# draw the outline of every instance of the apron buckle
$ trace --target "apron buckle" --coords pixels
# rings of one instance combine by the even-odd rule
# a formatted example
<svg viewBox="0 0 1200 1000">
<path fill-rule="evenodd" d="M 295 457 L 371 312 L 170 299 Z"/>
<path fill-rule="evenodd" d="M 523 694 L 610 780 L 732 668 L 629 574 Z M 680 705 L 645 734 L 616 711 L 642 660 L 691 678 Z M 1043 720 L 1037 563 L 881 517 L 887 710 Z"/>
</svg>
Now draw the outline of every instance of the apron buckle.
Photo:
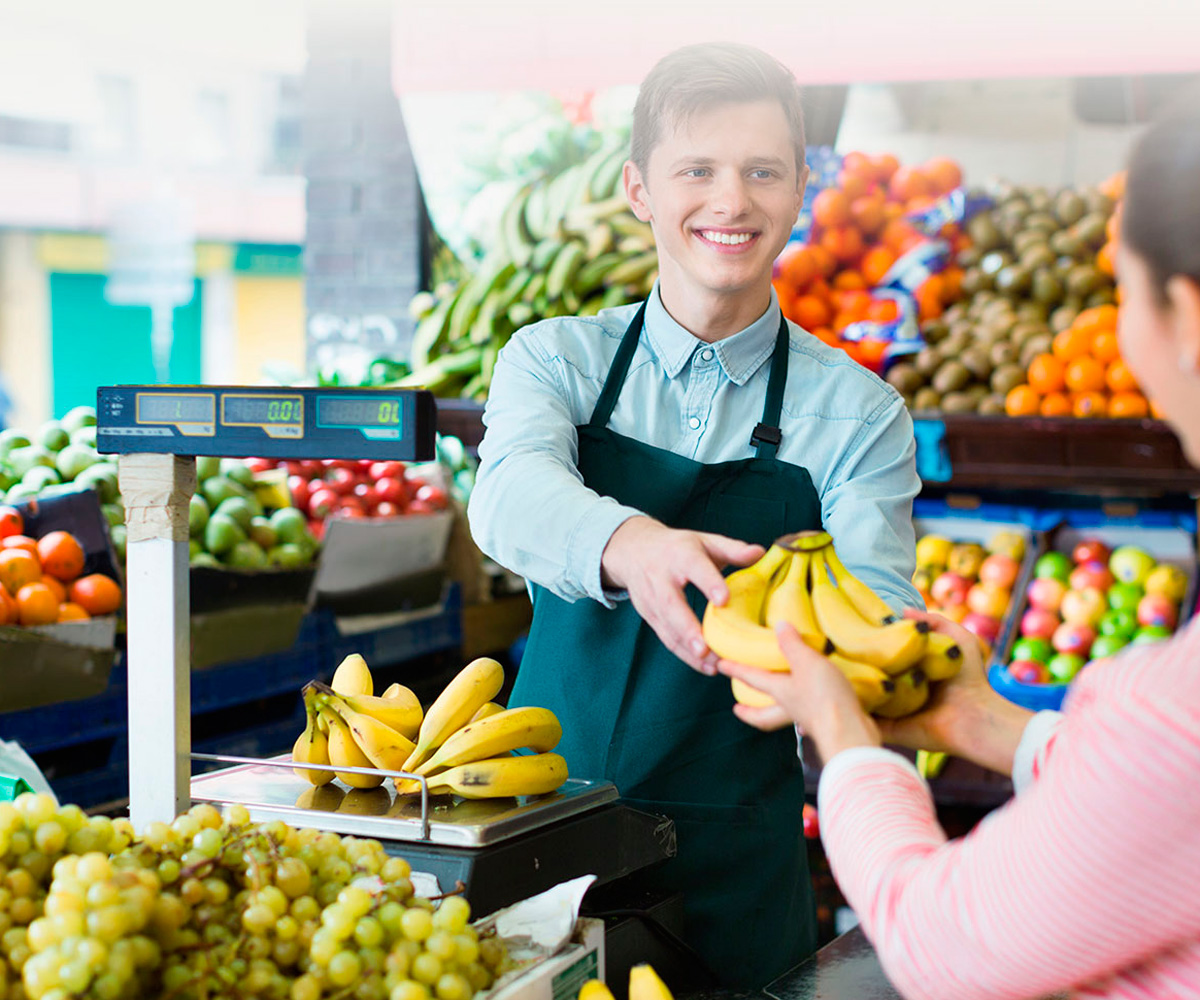
<svg viewBox="0 0 1200 1000">
<path fill-rule="evenodd" d="M 777 446 L 782 442 L 782 433 L 780 428 L 776 426 L 771 426 L 761 422 L 757 424 L 752 433 L 750 442 L 752 446 L 756 446 L 761 443 L 765 443 Z"/>
</svg>

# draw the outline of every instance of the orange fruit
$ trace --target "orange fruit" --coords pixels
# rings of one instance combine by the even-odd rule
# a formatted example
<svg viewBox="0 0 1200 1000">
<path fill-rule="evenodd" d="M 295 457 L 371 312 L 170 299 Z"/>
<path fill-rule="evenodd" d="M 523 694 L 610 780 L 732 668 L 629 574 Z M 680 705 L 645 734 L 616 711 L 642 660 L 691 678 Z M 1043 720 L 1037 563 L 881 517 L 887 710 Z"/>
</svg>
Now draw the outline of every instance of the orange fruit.
<svg viewBox="0 0 1200 1000">
<path fill-rule="evenodd" d="M 1040 395 L 1028 385 L 1021 385 L 1010 390 L 1005 399 L 1005 412 L 1011 416 L 1029 416 L 1038 414 L 1040 406 Z"/>
<path fill-rule="evenodd" d="M 91 617 L 84 608 L 77 604 L 70 602 L 63 602 L 59 604 L 58 613 L 58 621 L 63 622 L 68 621 L 87 620 Z"/>
<path fill-rule="evenodd" d="M 833 280 L 833 289 L 840 291 L 866 290 L 869 286 L 863 275 L 854 269 L 848 269 L 838 273 Z"/>
<path fill-rule="evenodd" d="M 1104 244 L 1097 253 L 1096 260 L 1096 266 L 1102 273 L 1111 277 L 1115 275 L 1115 244 L 1111 241 Z"/>
<path fill-rule="evenodd" d="M 57 600 L 60 604 L 66 601 L 66 588 L 62 581 L 44 573 L 39 582 L 45 584 L 55 595 Z"/>
<path fill-rule="evenodd" d="M 899 160 L 891 154 L 882 154 L 870 158 L 871 167 L 877 180 L 884 183 L 888 183 L 900 167 Z"/>
<path fill-rule="evenodd" d="M 832 310 L 826 301 L 814 295 L 806 295 L 795 298 L 793 305 L 793 311 L 790 317 L 803 328 L 811 332 L 818 328 L 827 326 L 833 315 Z"/>
<path fill-rule="evenodd" d="M 1116 201 L 1120 201 L 1124 195 L 1126 179 L 1126 171 L 1119 171 L 1098 185 L 1099 190 L 1108 197 Z"/>
<path fill-rule="evenodd" d="M 944 284 L 939 274 L 933 274 L 924 281 L 917 289 L 914 295 L 918 306 L 918 316 L 921 321 L 937 318 L 943 311 L 943 296 Z"/>
<path fill-rule="evenodd" d="M 843 225 L 826 229 L 821 238 L 821 245 L 839 262 L 846 264 L 853 262 L 860 256 L 864 248 L 862 237 L 858 230 L 852 227 Z"/>
<path fill-rule="evenodd" d="M 1092 355 L 1100 362 L 1107 365 L 1119 359 L 1120 353 L 1118 339 L 1115 332 L 1107 330 L 1101 330 L 1095 334 L 1092 344 Z"/>
<path fill-rule="evenodd" d="M 30 536 L 22 535 L 11 535 L 0 540 L 0 547 L 21 549 L 27 551 L 36 556 L 38 551 L 37 548 L 37 541 Z"/>
<path fill-rule="evenodd" d="M 0 584 L 11 594 L 15 595 L 23 586 L 40 580 L 42 574 L 40 564 L 34 555 L 22 548 L 11 548 L 0 551 Z"/>
<path fill-rule="evenodd" d="M 788 251 L 781 259 L 779 274 L 783 281 L 794 290 L 799 291 L 805 289 L 819 274 L 819 262 L 811 252 L 811 248 L 804 246 Z"/>
<path fill-rule="evenodd" d="M 914 238 L 920 240 L 920 234 L 908 223 L 901 218 L 897 218 L 888 222 L 884 227 L 879 239 L 881 243 L 897 255 L 901 255 Z"/>
<path fill-rule="evenodd" d="M 1069 362 L 1078 358 L 1089 356 L 1091 352 L 1092 340 L 1092 334 L 1086 329 L 1073 325 L 1055 335 L 1052 344 L 1052 350 L 1054 355 L 1064 362 Z"/>
<path fill-rule="evenodd" d="M 50 624 L 57 621 L 59 603 L 53 591 L 44 582 L 34 582 L 25 585 L 17 591 L 16 598 L 18 609 L 18 621 L 25 626 Z"/>
<path fill-rule="evenodd" d="M 851 151 L 844 155 L 842 161 L 842 169 L 849 172 L 860 173 L 873 177 L 874 173 L 871 156 L 861 151 Z"/>
<path fill-rule="evenodd" d="M 22 514 L 13 506 L 0 506 L 0 538 L 23 534 L 24 527 Z"/>
<path fill-rule="evenodd" d="M 1093 334 L 1101 330 L 1116 330 L 1118 311 L 1114 305 L 1103 305 L 1086 309 L 1078 314 L 1072 326 L 1089 330 Z"/>
<path fill-rule="evenodd" d="M 1072 394 L 1072 409 L 1075 417 L 1104 417 L 1107 412 L 1107 397 L 1104 393 L 1096 391 L 1085 391 Z"/>
<path fill-rule="evenodd" d="M 18 619 L 18 608 L 15 601 L 6 588 L 0 585 L 0 625 L 16 623 Z"/>
<path fill-rule="evenodd" d="M 1136 379 L 1123 360 L 1117 359 L 1108 366 L 1105 378 L 1107 388 L 1113 393 L 1139 392 L 1140 388 Z"/>
<path fill-rule="evenodd" d="M 893 323 L 899 318 L 899 307 L 895 301 L 888 299 L 874 299 L 867 310 L 867 319 L 879 323 Z"/>
<path fill-rule="evenodd" d="M 837 259 L 824 247 L 818 244 L 807 246 L 808 253 L 816 265 L 817 274 L 822 278 L 829 278 L 834 274 L 837 268 Z"/>
<path fill-rule="evenodd" d="M 1041 402 L 1039 409 L 1040 415 L 1047 417 L 1056 417 L 1071 416 L 1073 412 L 1072 401 L 1064 392 L 1054 391 L 1045 395 Z"/>
<path fill-rule="evenodd" d="M 1115 418 L 1146 418 L 1151 414 L 1148 402 L 1140 392 L 1132 391 L 1115 392 L 1109 401 L 1108 410 L 1108 416 Z"/>
<path fill-rule="evenodd" d="M 838 175 L 838 186 L 851 202 L 868 194 L 872 181 L 866 174 L 844 169 Z"/>
<path fill-rule="evenodd" d="M 850 220 L 850 199 L 845 193 L 834 188 L 827 188 L 817 193 L 812 203 L 812 213 L 814 221 L 819 225 L 825 228 L 834 228 L 846 225 Z"/>
<path fill-rule="evenodd" d="M 122 596 L 121 588 L 114 580 L 102 574 L 91 574 L 74 581 L 69 588 L 70 601 L 82 607 L 85 611 L 94 616 L 113 613 L 120 607 Z"/>
<path fill-rule="evenodd" d="M 53 531 L 42 537 L 37 543 L 37 551 L 42 563 L 43 572 L 62 581 L 69 581 L 78 577 L 84 568 L 85 554 L 80 542 L 71 534 L 65 531 Z"/>
<path fill-rule="evenodd" d="M 1026 373 L 1028 384 L 1040 394 L 1057 393 L 1065 386 L 1064 373 L 1065 367 L 1062 361 L 1051 353 L 1044 353 L 1036 356 L 1031 360 Z"/>
<path fill-rule="evenodd" d="M 965 271 L 961 268 L 954 265 L 945 269 L 942 273 L 944 287 L 943 302 L 948 305 L 958 301 L 962 296 L 962 282 Z"/>
<path fill-rule="evenodd" d="M 873 237 L 882 229 L 887 219 L 885 212 L 886 201 L 882 195 L 875 194 L 862 196 L 852 201 L 851 206 L 851 216 L 855 225 L 866 235 Z"/>
<path fill-rule="evenodd" d="M 933 194 L 933 189 L 928 180 L 919 168 L 910 166 L 899 166 L 892 175 L 888 183 L 889 194 L 898 201 L 908 202 L 917 197 Z"/>
<path fill-rule="evenodd" d="M 1093 357 L 1086 356 L 1076 358 L 1068 362 L 1064 374 L 1064 380 L 1068 389 L 1075 393 L 1100 392 L 1105 389 L 1105 366 Z"/>
<path fill-rule="evenodd" d="M 953 160 L 947 157 L 935 157 L 923 164 L 922 171 L 932 186 L 936 194 L 944 195 L 962 185 L 962 171 L 959 165 Z"/>
<path fill-rule="evenodd" d="M 861 262 L 861 270 L 868 287 L 877 287 L 896 261 L 896 254 L 885 246 L 875 246 L 865 253 Z"/>
</svg>

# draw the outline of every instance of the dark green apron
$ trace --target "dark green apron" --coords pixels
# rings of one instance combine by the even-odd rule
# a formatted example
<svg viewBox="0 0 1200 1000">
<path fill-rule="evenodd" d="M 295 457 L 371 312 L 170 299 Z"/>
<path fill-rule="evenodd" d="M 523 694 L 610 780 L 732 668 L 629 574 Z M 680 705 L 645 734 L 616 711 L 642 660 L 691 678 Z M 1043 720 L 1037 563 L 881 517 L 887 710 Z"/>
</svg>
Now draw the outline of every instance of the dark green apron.
<svg viewBox="0 0 1200 1000">
<path fill-rule="evenodd" d="M 792 729 L 764 734 L 736 720 L 728 679 L 700 675 L 667 650 L 627 600 L 610 610 L 590 599 L 569 603 L 535 586 L 533 622 L 509 705 L 544 705 L 559 714 L 565 732 L 559 748 L 573 777 L 612 780 L 629 804 L 673 818 L 679 854 L 652 876 L 658 888 L 684 893 L 686 939 L 729 986 L 761 986 L 811 953 L 816 945 L 815 915 L 802 832 L 803 777 Z M 773 355 L 763 416 L 750 443 L 755 457 L 707 465 L 614 433 L 606 428 L 639 340 L 645 304 L 626 330 L 589 424 L 578 427 L 579 468 L 586 486 L 676 528 L 713 532 L 765 546 L 787 532 L 821 527 L 820 502 L 807 470 L 775 458 L 789 354 L 789 331 L 782 317 Z M 688 599 L 698 616 L 706 603 L 695 587 L 688 587 Z"/>
</svg>

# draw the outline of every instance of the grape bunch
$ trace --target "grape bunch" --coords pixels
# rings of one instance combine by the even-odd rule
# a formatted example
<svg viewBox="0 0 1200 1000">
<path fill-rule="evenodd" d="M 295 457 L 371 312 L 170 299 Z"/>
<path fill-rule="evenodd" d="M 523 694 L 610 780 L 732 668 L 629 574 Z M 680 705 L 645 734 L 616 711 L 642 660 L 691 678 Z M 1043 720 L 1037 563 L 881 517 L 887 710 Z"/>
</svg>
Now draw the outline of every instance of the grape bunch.
<svg viewBox="0 0 1200 1000">
<path fill-rule="evenodd" d="M 151 822 L 137 839 L 128 821 L 89 817 L 75 807 L 58 808 L 48 796 L 27 795 L 0 807 L 0 1000 L 131 1000 L 160 996 L 169 1000 L 322 1000 L 468 1000 L 506 970 L 508 958 L 501 940 L 480 936 L 471 924 L 469 903 L 455 895 L 433 900 L 415 897 L 406 860 L 388 856 L 379 842 L 273 823 L 253 824 L 245 808 L 233 805 L 224 817 L 210 805 L 198 805 L 169 824 Z"/>
</svg>

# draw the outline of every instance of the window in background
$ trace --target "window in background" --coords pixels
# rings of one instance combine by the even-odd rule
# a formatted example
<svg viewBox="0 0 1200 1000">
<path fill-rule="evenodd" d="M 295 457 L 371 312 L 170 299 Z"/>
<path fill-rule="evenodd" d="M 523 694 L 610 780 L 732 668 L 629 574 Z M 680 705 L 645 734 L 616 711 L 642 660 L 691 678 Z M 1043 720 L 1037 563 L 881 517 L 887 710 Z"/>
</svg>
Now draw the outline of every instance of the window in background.
<svg viewBox="0 0 1200 1000">
<path fill-rule="evenodd" d="M 300 174 L 302 163 L 302 140 L 301 133 L 302 107 L 302 78 L 297 75 L 286 75 L 272 79 L 268 84 L 267 106 L 270 125 L 270 136 L 264 164 L 264 172 L 271 174 Z"/>
<path fill-rule="evenodd" d="M 96 80 L 99 105 L 99 116 L 94 135 L 94 152 L 105 157 L 131 157 L 137 150 L 137 113 L 135 85 L 132 80 L 122 77 L 103 75 Z"/>
<path fill-rule="evenodd" d="M 203 90 L 197 95 L 196 108 L 196 125 L 192 137 L 193 162 L 207 167 L 220 165 L 229 160 L 231 153 L 231 120 L 228 94 L 219 91 Z"/>
<path fill-rule="evenodd" d="M 16 116 L 0 114 L 0 147 L 6 147 L 34 152 L 70 153 L 73 145 L 74 129 L 69 123 L 40 120 Z"/>
</svg>

